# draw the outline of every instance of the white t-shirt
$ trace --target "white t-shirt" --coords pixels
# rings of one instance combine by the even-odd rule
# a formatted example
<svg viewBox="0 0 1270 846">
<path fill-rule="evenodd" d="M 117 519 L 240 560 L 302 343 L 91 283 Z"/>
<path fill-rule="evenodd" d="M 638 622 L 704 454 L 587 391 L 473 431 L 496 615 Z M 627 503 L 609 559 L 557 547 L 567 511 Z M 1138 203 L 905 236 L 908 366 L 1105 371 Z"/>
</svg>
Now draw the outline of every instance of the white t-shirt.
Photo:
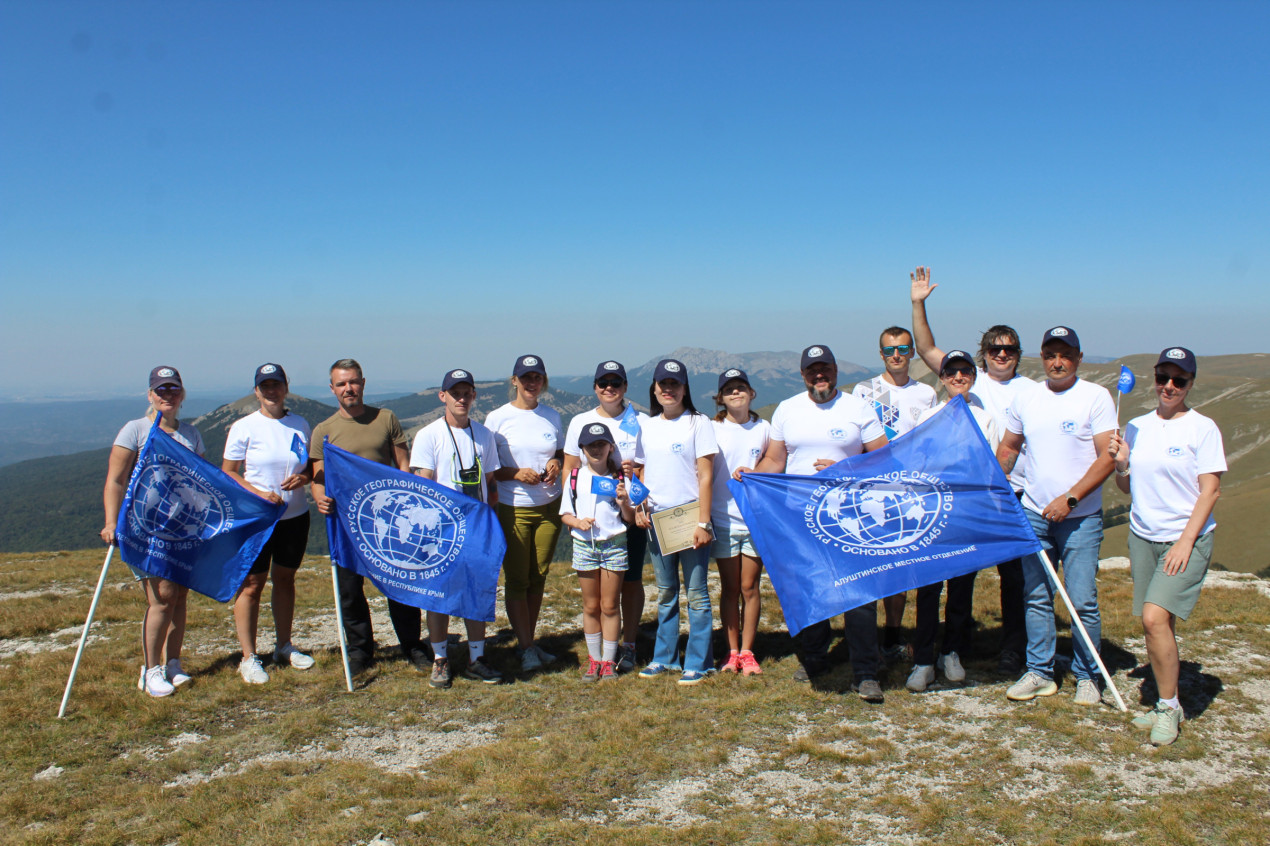
<svg viewBox="0 0 1270 846">
<path fill-rule="evenodd" d="M 699 499 L 700 491 L 696 459 L 717 454 L 718 448 L 711 420 L 700 413 L 694 414 L 686 411 L 672 421 L 660 416 L 641 421 L 641 431 L 635 459 L 636 463 L 644 465 L 643 482 L 649 490 L 649 500 L 654 511 L 669 508 Z"/>
<path fill-rule="evenodd" d="M 1035 388 L 1037 383 L 1028 377 L 1017 374 L 1010 379 L 1002 382 L 993 381 L 985 369 L 979 369 L 975 384 L 969 392 L 969 396 L 976 397 L 994 420 L 999 434 L 1003 434 L 1006 430 L 1008 409 L 1013 399 L 1021 393 Z M 1027 452 L 1026 443 L 1009 477 L 1013 489 L 1017 492 L 1022 490 L 1023 480 L 1026 476 Z"/>
<path fill-rule="evenodd" d="M 1029 462 L 1023 486 L 1025 507 L 1039 514 L 1053 500 L 1066 494 L 1086 473 L 1097 457 L 1094 436 L 1117 429 L 1116 412 L 1112 398 L 1106 388 L 1078 378 L 1071 387 L 1057 394 L 1043 383 L 1034 390 L 1022 392 L 1010 405 L 1007 418 L 1007 431 L 1023 435 L 1028 448 Z M 1101 510 L 1101 485 L 1078 503 L 1068 517 L 1085 517 Z"/>
<path fill-rule="evenodd" d="M 736 469 L 740 467 L 755 468 L 767 448 L 770 438 L 771 426 L 767 421 L 760 419 L 738 424 L 725 417 L 723 421 L 712 421 L 715 436 L 719 449 L 714 462 L 714 470 L 711 517 L 714 526 L 743 531 L 747 528 L 740 511 L 727 485 Z"/>
<path fill-rule="evenodd" d="M 563 446 L 562 422 L 559 413 L 553 409 L 541 404 L 532 409 L 520 409 L 509 403 L 489 413 L 483 424 L 494 434 L 501 467 L 521 469 L 526 468 L 543 473 L 547 463 Z M 522 507 L 545 505 L 561 496 L 561 484 L 558 478 L 553 484 L 528 485 L 515 480 L 498 481 L 499 503 Z"/>
<path fill-rule="evenodd" d="M 787 452 L 786 473 L 796 475 L 812 475 L 816 473 L 815 462 L 820 459 L 838 461 L 863 452 L 864 445 L 885 435 L 885 430 L 870 406 L 858 397 L 838 391 L 834 398 L 824 403 L 815 403 L 806 391 L 780 402 L 772 417 L 770 440 L 784 442 Z"/>
<path fill-rule="evenodd" d="M 906 433 L 915 427 L 922 412 L 936 406 L 936 391 L 928 385 L 910 378 L 904 386 L 892 385 L 882 374 L 869 380 L 856 384 L 851 393 L 871 406 L 884 428 L 888 441 Z"/>
<path fill-rule="evenodd" d="M 634 460 L 638 463 L 636 456 L 638 449 L 639 433 L 643 425 L 649 418 L 647 414 L 638 411 L 628 404 L 627 410 L 633 412 L 630 419 L 634 421 L 634 433 L 622 428 L 624 417 L 610 418 L 602 415 L 598 408 L 583 412 L 572 418 L 567 430 L 563 449 L 568 456 L 580 457 L 580 449 L 578 443 L 583 427 L 593 422 L 605 424 L 609 429 L 615 441 L 616 449 L 614 457 L 619 464 L 626 459 Z"/>
<path fill-rule="evenodd" d="M 268 417 L 259 410 L 234 422 L 229 431 L 224 451 L 224 459 L 234 461 L 243 461 L 242 475 L 247 482 L 259 489 L 279 494 L 287 506 L 281 519 L 288 519 L 298 516 L 308 508 L 303 489 L 288 491 L 281 490 L 281 482 L 307 465 L 310 427 L 303 418 L 289 412 L 280 420 Z"/>
<path fill-rule="evenodd" d="M 1198 481 L 1199 474 L 1224 472 L 1227 468 L 1222 436 L 1215 422 L 1195 410 L 1191 410 L 1180 416 L 1165 421 L 1154 411 L 1129 421 L 1125 430 L 1125 441 L 1130 446 L 1131 528 L 1139 537 L 1156 542 L 1173 542 L 1179 538 L 1191 516 L 1200 493 Z M 1205 534 L 1217 526 L 1211 513 L 1200 534 Z"/>
<path fill-rule="evenodd" d="M 122 428 L 115 439 L 114 445 L 139 453 L 145 442 L 153 425 L 153 421 L 145 417 L 127 422 Z M 178 423 L 178 430 L 171 437 L 198 455 L 203 456 L 205 449 L 201 434 L 197 428 L 184 421 Z"/>
<path fill-rule="evenodd" d="M 472 420 L 467 428 L 459 429 L 450 427 L 444 416 L 421 429 L 416 435 L 411 449 L 410 466 L 412 470 L 421 469 L 434 471 L 437 484 L 455 490 L 487 502 L 486 478 L 500 467 L 497 446 L 492 432 L 480 423 Z M 478 490 L 465 490 L 459 481 L 460 470 L 473 467 L 477 462 L 474 456 L 479 457 L 482 476 Z"/>
<path fill-rule="evenodd" d="M 972 395 L 967 394 L 967 408 L 983 433 L 994 455 L 1001 438 L 999 430 L 993 417 L 983 408 L 978 399 Z M 928 409 L 921 414 L 918 423 L 922 423 L 934 416 L 946 407 L 948 403 L 945 401 L 933 408 Z"/>
<path fill-rule="evenodd" d="M 601 498 L 592 493 L 592 482 L 594 475 L 585 460 L 577 473 L 577 503 L 575 512 L 571 493 L 567 492 L 561 497 L 560 514 L 594 519 L 594 523 L 590 532 L 574 528 L 570 530 L 573 538 L 585 541 L 598 541 L 607 540 L 625 533 L 626 526 L 622 519 L 620 509 L 614 498 Z"/>
</svg>

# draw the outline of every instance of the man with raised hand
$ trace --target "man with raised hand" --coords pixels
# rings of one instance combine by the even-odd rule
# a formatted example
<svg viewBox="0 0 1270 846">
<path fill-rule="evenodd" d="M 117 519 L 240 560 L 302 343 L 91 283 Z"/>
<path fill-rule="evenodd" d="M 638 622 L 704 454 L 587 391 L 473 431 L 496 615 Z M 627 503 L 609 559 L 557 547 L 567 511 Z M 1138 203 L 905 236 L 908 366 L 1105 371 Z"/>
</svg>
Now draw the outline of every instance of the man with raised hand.
<svg viewBox="0 0 1270 846">
<path fill-rule="evenodd" d="M 1036 387 L 1035 381 L 1016 372 L 1022 356 L 1019 334 L 1011 326 L 999 324 L 990 327 L 982 333 L 978 356 L 978 375 L 967 397 L 977 401 L 992 417 L 999 433 L 1006 432 L 1007 410 L 1017 396 Z M 1012 559 L 997 566 L 1000 585 L 1001 625 L 998 671 L 1015 676 L 1023 670 L 1026 645 L 1024 614 L 1022 559 Z M 930 268 L 918 266 L 910 277 L 913 328 L 917 354 L 934 370 L 941 364 L 945 353 L 937 345 L 928 320 L 926 301 L 938 285 L 931 282 Z M 1016 495 L 1021 496 L 1027 454 L 1021 454 L 1009 479 Z"/>
<path fill-rule="evenodd" d="M 1041 544 L 1062 563 L 1065 588 L 1096 650 L 1101 634 L 1096 578 L 1102 534 L 1101 487 L 1115 465 L 1107 449 L 1118 418 L 1108 390 L 1078 377 L 1082 356 L 1077 332 L 1063 325 L 1046 331 L 1040 349 L 1047 382 L 1015 398 L 1008 409 L 1006 431 L 996 453 L 1004 472 L 1010 473 L 1026 443 L 1029 459 L 1021 502 Z M 1023 558 L 1027 640 L 1026 673 L 1006 691 L 1010 700 L 1024 701 L 1058 692 L 1054 679 L 1056 631 L 1053 603 L 1055 588 L 1038 554 Z M 1084 705 L 1096 705 L 1101 699 L 1095 656 L 1074 631 L 1073 673 L 1077 681 L 1074 702 Z"/>
<path fill-rule="evenodd" d="M 365 381 L 360 363 L 351 358 L 338 360 L 330 367 L 330 387 L 339 405 L 336 413 L 315 427 L 310 438 L 308 473 L 312 478 L 312 494 L 319 512 L 326 516 L 334 513 L 335 502 L 325 494 L 324 458 L 324 440 L 359 457 L 408 472 L 409 468 L 405 434 L 393 411 L 368 406 L 363 403 Z M 375 649 L 370 610 L 364 594 L 364 577 L 345 567 L 336 567 L 336 575 L 350 670 L 354 676 L 362 672 L 373 663 Z M 403 656 L 422 671 L 430 666 L 430 659 L 421 642 L 421 617 L 419 609 L 388 598 L 389 613 Z"/>
<path fill-rule="evenodd" d="M 490 430 L 470 417 L 477 395 L 473 376 L 467 370 L 455 369 L 444 374 L 439 397 L 444 404 L 444 415 L 419 431 L 412 446 L 409 465 L 417 475 L 495 507 L 497 503 L 497 487 L 494 476 L 500 467 L 496 439 Z M 452 671 L 448 654 L 449 615 L 427 611 L 428 630 L 434 657 L 429 684 L 436 689 L 450 688 L 452 682 Z M 489 684 L 502 682 L 502 674 L 485 660 L 485 621 L 465 620 L 468 641 L 469 661 L 463 674 L 465 678 Z"/>
<path fill-rule="evenodd" d="M 855 384 L 852 394 L 871 405 L 883 427 L 888 440 L 893 440 L 914 428 L 922 414 L 937 405 L 936 392 L 932 387 L 909 377 L 909 368 L 914 355 L 913 335 L 907 330 L 893 325 L 882 332 L 879 339 L 879 352 L 884 364 L 884 371 L 875 378 Z M 902 642 L 901 627 L 907 592 L 884 598 L 885 624 L 883 642 L 884 656 L 890 661 L 898 661 L 908 654 L 908 647 Z M 931 369 L 938 373 L 938 362 Z"/>
<path fill-rule="evenodd" d="M 881 424 L 870 407 L 857 397 L 840 392 L 837 388 L 838 370 L 835 357 L 826 345 L 813 345 L 803 350 L 800 368 L 807 390 L 781 402 L 773 415 L 770 442 L 755 472 L 812 475 L 850 456 L 878 449 L 887 443 L 887 437 Z M 883 702 L 883 691 L 877 679 L 879 664 L 875 608 L 872 602 L 844 614 L 845 631 L 855 678 L 855 686 L 862 700 L 877 703 Z M 831 631 L 830 622 L 826 620 L 806 627 L 799 633 L 801 666 L 794 676 L 796 681 L 806 681 L 829 670 L 828 653 Z"/>
</svg>

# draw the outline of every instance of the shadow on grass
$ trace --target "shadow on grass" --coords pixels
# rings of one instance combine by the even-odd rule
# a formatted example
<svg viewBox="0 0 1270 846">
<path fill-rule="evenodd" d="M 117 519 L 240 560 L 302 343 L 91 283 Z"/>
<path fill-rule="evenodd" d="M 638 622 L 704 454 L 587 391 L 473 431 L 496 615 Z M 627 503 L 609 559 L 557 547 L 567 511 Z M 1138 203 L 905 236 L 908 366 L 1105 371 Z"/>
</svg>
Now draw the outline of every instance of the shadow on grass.
<svg viewBox="0 0 1270 846">
<path fill-rule="evenodd" d="M 1209 706 L 1224 690 L 1223 682 L 1219 677 L 1202 672 L 1202 665 L 1196 662 L 1182 660 L 1180 664 L 1179 685 L 1179 695 L 1187 719 L 1193 719 L 1203 714 Z M 1154 706 L 1160 697 L 1153 673 L 1149 664 L 1145 664 L 1134 669 L 1128 674 L 1129 678 L 1142 680 L 1139 690 L 1139 703 L 1147 707 Z"/>
</svg>

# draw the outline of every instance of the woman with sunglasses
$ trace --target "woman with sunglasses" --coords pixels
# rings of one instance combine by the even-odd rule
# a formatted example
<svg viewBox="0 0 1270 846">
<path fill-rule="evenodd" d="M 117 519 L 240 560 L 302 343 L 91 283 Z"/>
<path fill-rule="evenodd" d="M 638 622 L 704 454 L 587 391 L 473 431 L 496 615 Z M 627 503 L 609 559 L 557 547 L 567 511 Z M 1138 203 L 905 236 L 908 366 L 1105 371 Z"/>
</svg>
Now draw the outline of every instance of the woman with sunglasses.
<svg viewBox="0 0 1270 846">
<path fill-rule="evenodd" d="M 505 604 L 508 618 L 517 639 L 522 672 L 533 672 L 554 661 L 556 657 L 542 650 L 534 640 L 548 572 L 562 526 L 560 511 L 563 434 L 560 413 L 538 401 L 549 385 L 544 363 L 537 355 L 523 355 L 516 360 L 511 381 L 514 398 L 488 415 L 484 423 L 496 440 L 501 467 L 494 474 L 499 490 L 497 512 L 508 544 L 504 560 Z"/>
<path fill-rule="evenodd" d="M 1113 433 L 1108 450 L 1115 460 L 1117 487 L 1131 495 L 1129 554 L 1134 587 L 1134 614 L 1142 617 L 1147 653 L 1160 698 L 1152 710 L 1133 719 L 1134 726 L 1148 730 L 1153 745 L 1168 745 L 1176 739 L 1184 713 L 1178 696 L 1179 660 L 1175 631 L 1176 619 L 1186 620 L 1196 604 L 1212 555 L 1215 524 L 1212 512 L 1220 493 L 1220 478 L 1227 468 L 1221 434 L 1214 422 L 1186 405 L 1197 369 L 1196 357 L 1189 349 L 1174 346 L 1161 352 L 1154 371 L 1158 408 L 1127 423 L 1123 438 Z"/>
<path fill-rule="evenodd" d="M 625 401 L 628 384 L 625 368 L 618 361 L 609 360 L 600 363 L 596 368 L 593 385 L 599 405 L 595 409 L 576 415 L 569 424 L 565 438 L 562 477 L 567 479 L 575 468 L 581 467 L 579 439 L 586 425 L 597 422 L 605 424 L 612 433 L 615 443 L 614 456 L 628 480 L 637 470 L 636 451 L 642 424 L 650 418 Z M 630 523 L 626 530 L 628 567 L 624 573 L 621 596 L 622 633 L 616 668 L 617 673 L 629 673 L 636 665 L 636 640 L 644 606 L 643 570 L 648 540 L 647 529 Z"/>
<path fill-rule="evenodd" d="M 108 544 L 114 545 L 119 514 L 136 460 L 157 416 L 161 418 L 160 428 L 190 450 L 201 456 L 205 450 L 200 432 L 191 424 L 179 421 L 177 416 L 185 394 L 180 374 L 174 367 L 160 366 L 151 370 L 148 395 L 150 406 L 145 416 L 129 422 L 120 430 L 111 449 L 104 491 L 105 524 L 100 533 L 101 539 Z M 147 605 L 142 624 L 143 666 L 137 687 L 152 697 L 166 697 L 192 680 L 181 667 L 180 656 L 185 630 L 188 589 L 174 582 L 153 576 L 130 565 L 136 579 L 142 583 Z"/>
<path fill-rule="evenodd" d="M 961 683 L 966 677 L 960 657 L 968 653 L 972 629 L 972 605 L 976 571 L 947 580 L 944 638 L 938 661 L 934 650 L 938 624 L 940 598 L 944 588 L 944 581 L 918 588 L 916 606 L 916 632 L 914 646 L 914 665 L 905 686 L 915 692 L 922 692 L 935 680 L 937 664 L 948 682 Z M 953 349 L 940 361 L 939 376 L 950 400 L 958 396 L 965 397 L 968 409 L 995 453 L 1000 437 L 995 421 L 971 392 L 976 382 L 977 372 L 974 361 L 968 352 Z M 934 416 L 948 405 L 947 401 L 920 415 L 919 425 Z"/>
<path fill-rule="evenodd" d="M 721 584 L 720 603 L 721 624 L 728 642 L 729 656 L 721 667 L 722 671 L 751 675 L 763 673 L 753 650 L 761 609 L 760 587 L 762 563 L 753 544 L 751 535 L 727 482 L 753 470 L 768 447 L 771 425 L 750 409 L 756 394 L 743 370 L 732 368 L 720 374 L 718 392 L 713 399 L 720 409 L 713 418 L 714 432 L 720 450 L 715 457 L 711 515 L 715 536 L 711 551 L 717 562 Z"/>
<path fill-rule="evenodd" d="M 683 667 L 679 685 L 696 685 L 714 671 L 712 652 L 712 612 L 707 580 L 710 545 L 713 537 L 710 519 L 713 485 L 713 464 L 718 448 L 711 420 L 695 410 L 688 384 L 688 371 L 683 363 L 669 358 L 658 363 L 649 392 L 651 417 L 642 424 L 637 458 L 644 466 L 643 481 L 648 490 L 647 500 L 636 514 L 639 525 L 650 526 L 650 514 L 686 505 L 697 521 L 689 547 L 676 551 L 662 551 L 664 541 L 654 533 L 650 543 L 659 595 L 657 614 L 658 623 L 653 659 L 640 673 L 641 678 L 650 678 Z M 681 573 L 688 604 L 689 636 L 682 666 L 679 661 L 679 601 Z"/>
</svg>

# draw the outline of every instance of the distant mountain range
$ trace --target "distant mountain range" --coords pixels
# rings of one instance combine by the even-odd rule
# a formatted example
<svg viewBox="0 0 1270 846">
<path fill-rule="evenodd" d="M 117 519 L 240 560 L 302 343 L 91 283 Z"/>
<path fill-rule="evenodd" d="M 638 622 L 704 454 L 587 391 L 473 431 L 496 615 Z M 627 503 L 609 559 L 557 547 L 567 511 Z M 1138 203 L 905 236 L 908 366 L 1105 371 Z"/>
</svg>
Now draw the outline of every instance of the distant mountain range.
<svg viewBox="0 0 1270 846">
<path fill-rule="evenodd" d="M 98 448 L 22 461 L 0 468 L 0 551 L 19 552 L 88 548 L 100 543 L 95 537 L 102 524 L 102 491 L 110 442 L 123 422 L 141 415 L 143 404 L 133 400 L 103 407 L 114 416 L 108 421 L 83 420 L 84 409 L 100 403 L 22 404 L 41 407 L 29 418 L 0 414 L 0 431 L 34 431 L 62 419 Z M 1270 504 L 1270 422 L 1265 418 L 1270 402 L 1269 354 L 1202 358 L 1192 402 L 1222 428 L 1230 468 L 1216 515 L 1220 526 L 1215 561 L 1229 569 L 1251 572 L 1270 571 L 1270 534 L 1260 527 Z M 694 398 L 699 411 L 712 414 L 718 372 L 736 366 L 746 370 L 759 395 L 756 403 L 767 417 L 776 403 L 803 390 L 796 351 L 735 354 L 692 348 L 681 348 L 628 370 L 632 400 L 644 408 L 655 363 L 665 357 L 678 358 L 688 366 Z M 1110 363 L 1085 363 L 1081 375 L 1114 391 L 1121 362 L 1138 374 L 1139 388 L 1122 399 L 1121 422 L 1155 407 L 1149 376 L 1156 356 L 1139 354 Z M 219 466 L 227 433 L 234 420 L 258 408 L 254 395 L 247 396 L 192 419 L 203 435 L 209 459 Z M 554 379 L 542 401 L 560 411 L 566 424 L 576 414 L 595 406 L 591 376 Z M 396 412 L 409 437 L 443 413 L 436 388 L 377 403 Z M 1124 555 L 1127 500 L 1112 483 L 1103 488 L 1108 527 L 1104 555 Z M 478 420 L 508 400 L 508 381 L 479 383 Z M 314 425 L 334 413 L 334 406 L 292 394 L 288 407 Z M 840 386 L 845 390 L 875 371 L 840 361 Z M 310 551 L 325 552 L 323 522 L 315 519 Z M 1039 360 L 1025 358 L 1021 371 L 1034 378 L 1043 378 Z M 915 363 L 913 375 L 931 384 L 935 380 L 925 367 Z"/>
</svg>

